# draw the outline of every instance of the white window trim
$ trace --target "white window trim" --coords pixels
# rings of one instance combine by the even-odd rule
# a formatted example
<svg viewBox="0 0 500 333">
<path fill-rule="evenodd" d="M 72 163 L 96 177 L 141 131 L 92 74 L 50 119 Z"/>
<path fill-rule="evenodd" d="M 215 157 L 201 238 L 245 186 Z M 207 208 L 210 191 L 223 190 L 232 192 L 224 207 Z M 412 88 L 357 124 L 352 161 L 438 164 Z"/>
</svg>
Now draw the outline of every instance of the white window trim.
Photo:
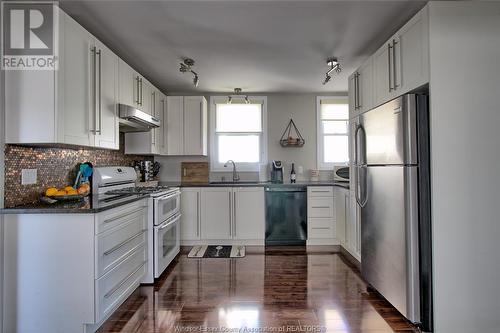
<svg viewBox="0 0 500 333">
<path fill-rule="evenodd" d="M 348 166 L 350 162 L 342 163 L 323 163 L 323 133 L 321 123 L 321 100 L 337 100 L 348 104 L 348 96 L 317 96 L 316 101 L 316 110 L 317 108 L 316 117 L 317 141 L 317 168 L 320 170 L 332 170 L 334 166 Z M 348 125 L 347 135 L 349 139 L 349 133 L 350 129 Z"/>
<path fill-rule="evenodd" d="M 267 117 L 267 96 L 247 96 L 252 103 L 258 103 L 262 104 L 262 137 L 260 151 L 260 163 L 247 163 L 237 162 L 236 165 L 238 171 L 249 172 L 259 172 L 259 164 L 267 164 L 268 160 L 267 155 L 268 150 Z M 218 153 L 218 147 L 216 143 L 216 136 L 215 132 L 216 126 L 216 104 L 222 104 L 227 102 L 227 96 L 210 96 L 209 128 L 210 136 L 210 169 L 214 172 L 225 172 L 232 171 L 232 168 L 225 168 L 223 163 L 219 163 L 217 159 Z M 243 95 L 242 97 L 242 103 L 243 101 Z"/>
</svg>

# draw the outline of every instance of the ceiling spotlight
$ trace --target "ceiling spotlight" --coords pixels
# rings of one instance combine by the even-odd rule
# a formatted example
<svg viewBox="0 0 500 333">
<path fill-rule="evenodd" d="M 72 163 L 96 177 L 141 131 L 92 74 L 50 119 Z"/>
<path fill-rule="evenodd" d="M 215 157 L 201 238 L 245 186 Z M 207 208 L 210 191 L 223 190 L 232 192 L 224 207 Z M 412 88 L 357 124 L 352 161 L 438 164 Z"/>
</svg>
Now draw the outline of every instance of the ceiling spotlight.
<svg viewBox="0 0 500 333">
<path fill-rule="evenodd" d="M 192 69 L 193 65 L 194 67 L 195 62 L 194 60 L 190 58 L 185 58 L 181 64 L 180 62 L 180 66 L 179 70 L 181 73 L 185 73 L 190 72 L 194 75 L 193 79 L 193 83 L 195 87 L 198 87 L 199 83 L 199 79 L 198 74 L 194 71 Z"/>
<path fill-rule="evenodd" d="M 337 59 L 337 58 L 332 57 L 334 58 L 331 58 L 327 59 L 327 64 L 330 68 L 329 69 L 326 73 L 325 78 L 323 82 L 323 85 L 327 84 L 332 78 L 330 74 L 335 71 L 338 75 L 342 70 L 340 64 Z"/>
<path fill-rule="evenodd" d="M 240 88 L 234 88 L 234 94 L 232 95 L 228 95 L 227 102 L 227 104 L 232 104 L 233 98 L 239 98 L 243 97 L 244 99 L 245 104 L 250 104 L 250 101 L 248 95 L 242 96 L 242 89 Z"/>
</svg>

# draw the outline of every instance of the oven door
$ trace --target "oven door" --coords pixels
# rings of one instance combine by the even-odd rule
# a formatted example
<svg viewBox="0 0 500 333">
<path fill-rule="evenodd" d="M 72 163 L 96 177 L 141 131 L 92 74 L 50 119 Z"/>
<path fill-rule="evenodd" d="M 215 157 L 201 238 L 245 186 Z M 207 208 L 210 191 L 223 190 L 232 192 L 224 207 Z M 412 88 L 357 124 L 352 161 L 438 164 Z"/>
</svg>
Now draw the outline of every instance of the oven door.
<svg viewBox="0 0 500 333">
<path fill-rule="evenodd" d="M 180 192 L 178 189 L 177 191 L 170 193 L 160 197 L 154 198 L 154 224 L 158 225 L 174 216 L 180 212 Z"/>
<path fill-rule="evenodd" d="M 179 252 L 180 248 L 180 220 L 181 214 L 176 214 L 175 216 L 167 220 L 160 225 L 154 227 L 154 272 L 155 278 L 158 278 Z"/>
</svg>

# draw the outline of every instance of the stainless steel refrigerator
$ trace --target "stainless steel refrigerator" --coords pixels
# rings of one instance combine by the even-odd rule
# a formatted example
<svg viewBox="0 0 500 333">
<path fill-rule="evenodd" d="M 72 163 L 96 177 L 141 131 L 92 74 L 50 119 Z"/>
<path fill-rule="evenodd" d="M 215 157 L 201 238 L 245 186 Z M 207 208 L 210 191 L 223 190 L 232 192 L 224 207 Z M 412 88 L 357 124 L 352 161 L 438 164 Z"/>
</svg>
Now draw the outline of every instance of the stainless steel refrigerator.
<svg viewBox="0 0 500 333">
<path fill-rule="evenodd" d="M 392 304 L 397 310 L 411 321 L 420 325 L 423 331 L 432 331 L 432 271 L 430 205 L 429 130 L 427 95 L 423 95 L 407 94 L 361 115 L 355 134 L 355 160 L 356 200 L 361 210 L 361 270 L 363 278 Z"/>
</svg>

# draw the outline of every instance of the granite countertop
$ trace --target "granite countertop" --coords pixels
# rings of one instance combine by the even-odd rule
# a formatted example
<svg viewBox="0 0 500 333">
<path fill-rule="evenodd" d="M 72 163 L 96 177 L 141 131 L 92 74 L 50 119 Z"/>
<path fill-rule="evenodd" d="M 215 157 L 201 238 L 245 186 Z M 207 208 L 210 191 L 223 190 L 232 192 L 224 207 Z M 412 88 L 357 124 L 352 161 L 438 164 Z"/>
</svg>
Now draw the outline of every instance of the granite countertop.
<svg viewBox="0 0 500 333">
<path fill-rule="evenodd" d="M 180 182 L 159 182 L 159 185 L 164 186 L 187 187 L 280 187 L 307 186 L 336 186 L 345 188 L 349 190 L 349 182 L 319 181 L 315 182 L 311 181 L 299 181 L 295 183 L 286 182 L 284 183 L 258 182 L 245 181 L 235 182 L 219 182 L 197 183 L 185 183 L 178 181 Z"/>
<path fill-rule="evenodd" d="M 131 195 L 119 200 L 107 202 L 99 201 L 97 197 L 87 197 L 77 201 L 63 201 L 52 204 L 42 202 L 38 202 L 9 208 L 0 209 L 0 214 L 94 214 L 147 198 L 148 194 L 142 194 L 138 195 Z"/>
</svg>

